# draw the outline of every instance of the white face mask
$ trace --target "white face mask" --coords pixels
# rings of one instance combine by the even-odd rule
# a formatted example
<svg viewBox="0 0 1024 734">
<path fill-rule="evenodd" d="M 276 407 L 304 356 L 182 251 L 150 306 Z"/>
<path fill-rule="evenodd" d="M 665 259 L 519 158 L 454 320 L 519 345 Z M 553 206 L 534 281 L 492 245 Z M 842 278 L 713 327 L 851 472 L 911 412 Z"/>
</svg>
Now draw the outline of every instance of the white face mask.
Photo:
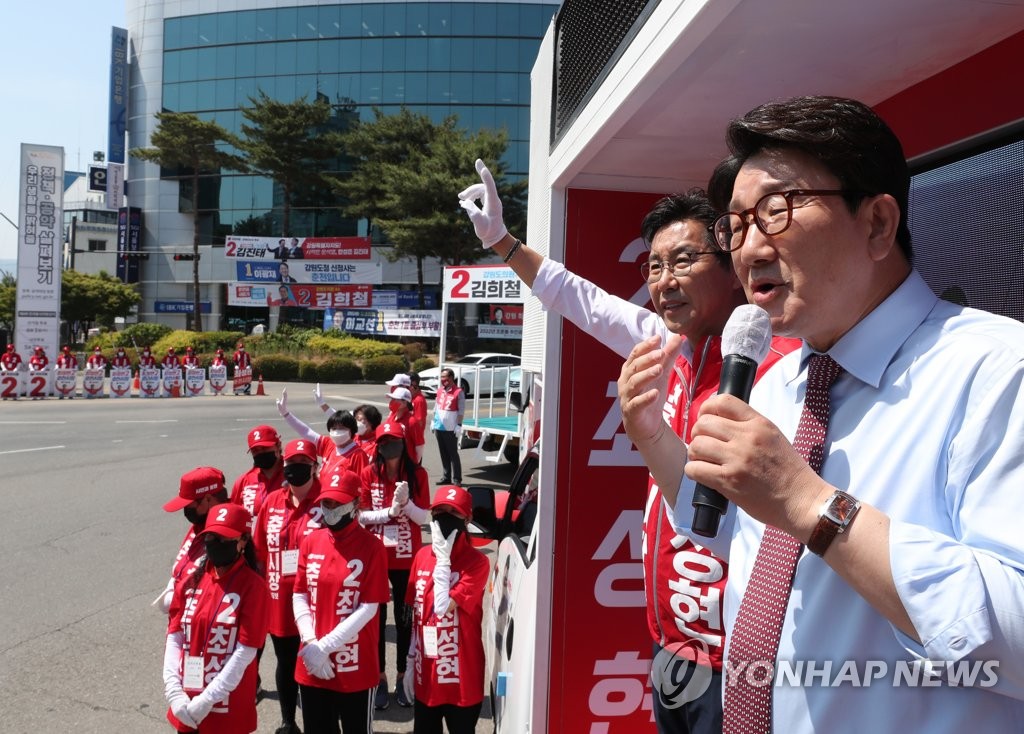
<svg viewBox="0 0 1024 734">
<path fill-rule="evenodd" d="M 329 435 L 337 447 L 338 446 L 343 446 L 349 443 L 351 439 L 351 432 L 346 429 L 329 430 Z"/>
<path fill-rule="evenodd" d="M 321 506 L 322 514 L 325 524 L 329 526 L 338 524 L 346 517 L 354 514 L 357 507 L 357 500 L 343 505 L 339 505 L 331 509 Z"/>
<path fill-rule="evenodd" d="M 357 421 L 357 433 L 361 436 L 365 434 L 369 428 L 368 424 L 362 421 Z"/>
</svg>

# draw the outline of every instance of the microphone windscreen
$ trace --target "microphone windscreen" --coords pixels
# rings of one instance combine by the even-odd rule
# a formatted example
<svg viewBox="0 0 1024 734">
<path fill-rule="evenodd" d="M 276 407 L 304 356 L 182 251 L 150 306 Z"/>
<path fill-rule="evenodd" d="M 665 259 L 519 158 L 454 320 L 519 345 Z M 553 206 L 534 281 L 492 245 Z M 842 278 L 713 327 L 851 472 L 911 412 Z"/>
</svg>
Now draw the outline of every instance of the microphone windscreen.
<svg viewBox="0 0 1024 734">
<path fill-rule="evenodd" d="M 747 304 L 736 307 L 723 329 L 721 348 L 722 355 L 738 354 L 760 364 L 769 351 L 772 334 L 770 318 L 767 312 L 761 307 L 751 304 Z"/>
</svg>

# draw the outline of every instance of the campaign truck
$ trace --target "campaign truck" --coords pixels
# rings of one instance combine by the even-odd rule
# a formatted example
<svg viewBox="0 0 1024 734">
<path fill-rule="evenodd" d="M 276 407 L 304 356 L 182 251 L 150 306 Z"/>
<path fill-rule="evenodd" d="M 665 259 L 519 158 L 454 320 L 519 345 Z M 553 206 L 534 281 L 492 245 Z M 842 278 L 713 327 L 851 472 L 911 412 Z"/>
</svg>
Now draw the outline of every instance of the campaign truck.
<svg viewBox="0 0 1024 734">
<path fill-rule="evenodd" d="M 1024 60 L 1024 5 L 1017 3 L 965 3 L 960 0 L 863 0 L 853 3 L 800 0 L 657 0 L 601 4 L 608 12 L 593 13 L 593 1 L 565 0 L 544 37 L 532 74 L 528 220 L 525 242 L 615 295 L 649 307 L 648 290 L 639 270 L 647 249 L 639 234 L 641 218 L 660 196 L 705 186 L 714 167 L 726 154 L 724 131 L 728 121 L 771 99 L 808 93 L 855 97 L 872 106 L 899 134 L 913 171 L 910 221 L 917 267 L 937 295 L 1019 319 L 1024 319 L 1024 232 L 1019 219 L 1024 203 L 1024 96 L 1012 92 Z M 641 546 L 647 470 L 622 429 L 615 385 L 623 359 L 529 297 L 524 302 L 522 372 L 517 402 L 522 408 L 521 466 L 517 492 L 528 499 L 501 508 L 478 496 L 478 518 L 500 538 L 491 579 L 487 626 L 488 680 L 498 733 L 609 734 L 654 731 L 649 674 L 653 650 L 645 622 Z M 678 603 L 697 616 L 715 601 L 687 596 L 682 582 Z"/>
</svg>

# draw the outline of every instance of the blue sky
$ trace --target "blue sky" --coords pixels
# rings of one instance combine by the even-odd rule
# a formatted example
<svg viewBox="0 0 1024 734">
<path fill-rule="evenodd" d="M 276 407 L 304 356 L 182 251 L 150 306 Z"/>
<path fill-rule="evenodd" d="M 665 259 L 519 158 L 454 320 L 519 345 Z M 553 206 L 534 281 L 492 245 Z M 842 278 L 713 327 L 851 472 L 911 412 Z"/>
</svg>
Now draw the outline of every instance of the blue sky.
<svg viewBox="0 0 1024 734">
<path fill-rule="evenodd" d="M 36 0 L 5 4 L 3 21 L 0 25 L 0 63 L 2 68 L 4 112 L 0 117 L 0 211 L 18 223 L 18 171 L 21 143 L 61 146 L 65 151 L 65 169 L 85 171 L 95 150 L 106 150 L 111 26 L 125 27 L 126 0 Z M 0 260 L 15 259 L 17 250 L 17 231 L 0 217 Z"/>
</svg>

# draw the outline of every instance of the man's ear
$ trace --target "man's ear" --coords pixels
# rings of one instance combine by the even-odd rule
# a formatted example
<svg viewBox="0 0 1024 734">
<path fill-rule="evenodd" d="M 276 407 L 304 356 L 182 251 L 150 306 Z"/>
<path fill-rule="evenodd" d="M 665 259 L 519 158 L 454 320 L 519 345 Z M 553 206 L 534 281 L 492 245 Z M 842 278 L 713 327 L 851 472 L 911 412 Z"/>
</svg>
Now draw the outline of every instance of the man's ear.
<svg viewBox="0 0 1024 734">
<path fill-rule="evenodd" d="M 889 194 L 881 194 L 865 199 L 858 214 L 864 218 L 865 225 L 868 231 L 868 252 L 871 259 L 877 262 L 883 260 L 891 254 L 893 248 L 897 247 L 896 238 L 901 215 L 900 208 L 894 197 Z"/>
</svg>

